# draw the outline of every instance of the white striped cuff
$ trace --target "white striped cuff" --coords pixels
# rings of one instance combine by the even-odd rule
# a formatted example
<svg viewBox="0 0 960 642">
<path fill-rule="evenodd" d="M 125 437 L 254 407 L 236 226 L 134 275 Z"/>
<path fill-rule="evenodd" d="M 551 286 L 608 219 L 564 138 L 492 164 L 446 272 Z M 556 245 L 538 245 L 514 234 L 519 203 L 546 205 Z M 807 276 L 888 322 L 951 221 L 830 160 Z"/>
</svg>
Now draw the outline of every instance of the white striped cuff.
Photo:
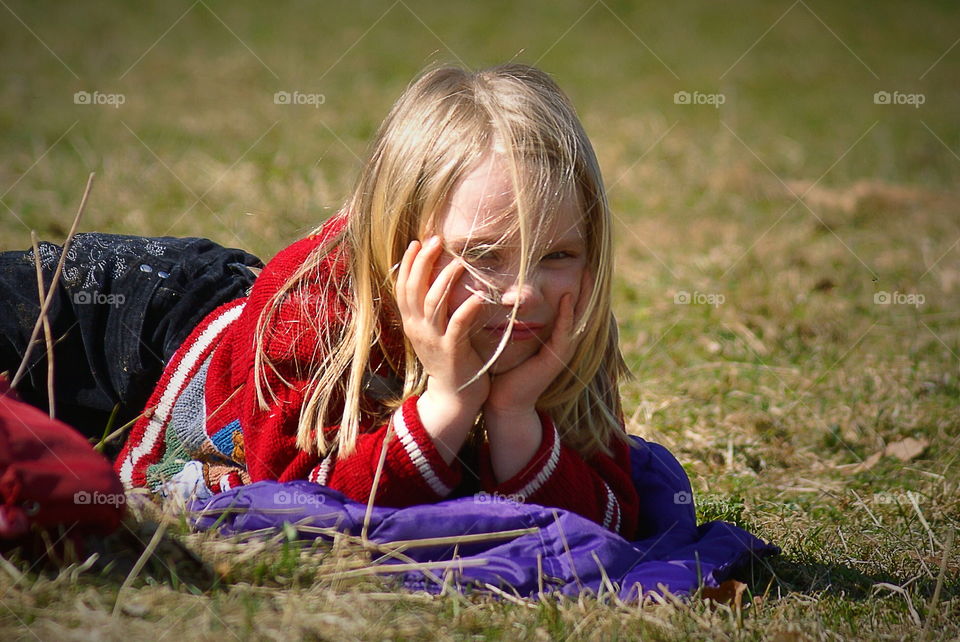
<svg viewBox="0 0 960 642">
<path fill-rule="evenodd" d="M 315 483 L 326 486 L 328 484 L 331 462 L 333 455 L 329 455 L 322 460 L 320 464 L 315 467 L 308 476 L 308 480 Z"/>
<path fill-rule="evenodd" d="M 606 482 L 603 481 L 606 492 L 606 506 L 603 519 L 603 527 L 614 532 L 619 532 L 621 515 L 619 503 L 614 493 Z"/>
<path fill-rule="evenodd" d="M 553 442 L 548 459 L 543 467 L 536 476 L 516 493 L 525 501 L 538 490 L 539 490 L 555 470 L 559 461 L 561 449 L 561 441 L 555 427 L 553 427 Z"/>
<path fill-rule="evenodd" d="M 429 487 L 440 497 L 445 497 L 451 493 L 453 489 L 442 482 L 425 456 L 406 423 L 403 413 L 403 406 L 394 412 L 392 419 L 395 431 L 403 448 Z"/>
</svg>

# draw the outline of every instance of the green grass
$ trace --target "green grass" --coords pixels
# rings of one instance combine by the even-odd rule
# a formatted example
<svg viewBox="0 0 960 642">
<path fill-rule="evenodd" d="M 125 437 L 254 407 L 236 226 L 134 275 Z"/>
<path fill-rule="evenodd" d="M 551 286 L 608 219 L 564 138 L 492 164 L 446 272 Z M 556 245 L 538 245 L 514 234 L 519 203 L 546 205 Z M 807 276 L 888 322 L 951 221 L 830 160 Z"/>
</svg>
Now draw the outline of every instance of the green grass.
<svg viewBox="0 0 960 642">
<path fill-rule="evenodd" d="M 303 3 L 112 4 L 100 2 L 50 7 L 17 1 L 0 10 L 0 250 L 28 247 L 31 227 L 45 240 L 65 236 L 89 171 L 98 173 L 82 229 L 149 235 L 205 236 L 270 257 L 338 208 L 356 175 L 364 148 L 392 101 L 421 67 L 437 59 L 480 66 L 515 58 L 545 67 L 571 95 L 598 151 L 618 219 L 615 300 L 624 352 L 636 378 L 623 388 L 629 430 L 671 448 L 692 476 L 700 520 L 730 520 L 783 547 L 783 556 L 746 573 L 750 599 L 742 611 L 703 600 L 654 606 L 618 605 L 608 596 L 519 605 L 479 595 L 432 598 L 400 591 L 389 578 L 332 579 L 330 572 L 363 556 L 348 545 L 305 547 L 280 538 L 257 549 L 172 527 L 111 618 L 121 584 L 155 528 L 155 515 L 130 519 L 90 568 L 35 566 L 11 554 L 24 580 L 0 572 L 0 630 L 5 638 L 176 636 L 202 639 L 488 637 L 523 639 L 646 637 L 653 639 L 883 639 L 960 637 L 960 542 L 953 544 L 937 606 L 930 608 L 947 541 L 960 524 L 958 453 L 960 390 L 960 280 L 957 207 L 960 141 L 956 8 L 952 3 L 840 5 L 825 3 L 596 3 Z M 925 452 L 908 462 L 886 456 L 867 471 L 851 466 L 905 437 L 928 440 Z M 76 90 L 124 94 L 120 108 L 73 104 Z M 325 94 L 320 107 L 274 105 L 278 90 Z M 676 91 L 724 93 L 722 107 L 674 104 Z M 922 107 L 873 104 L 876 91 L 924 94 Z M 923 305 L 876 305 L 878 292 L 924 295 Z M 719 306 L 674 304 L 678 292 L 724 297 Z"/>
</svg>

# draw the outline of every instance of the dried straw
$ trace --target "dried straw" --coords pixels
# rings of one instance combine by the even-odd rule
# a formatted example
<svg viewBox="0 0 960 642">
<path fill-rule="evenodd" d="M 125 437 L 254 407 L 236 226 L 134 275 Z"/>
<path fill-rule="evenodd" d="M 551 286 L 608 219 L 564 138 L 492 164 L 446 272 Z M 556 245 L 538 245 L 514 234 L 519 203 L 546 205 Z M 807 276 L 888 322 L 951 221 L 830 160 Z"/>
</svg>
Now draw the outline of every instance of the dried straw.
<svg viewBox="0 0 960 642">
<path fill-rule="evenodd" d="M 50 419 L 55 419 L 54 370 L 54 355 L 52 334 L 48 316 L 46 312 L 42 312 L 40 317 L 42 321 L 47 351 L 47 386 L 49 415 Z M 45 297 L 43 278 L 39 255 L 39 250 L 35 231 L 31 230 L 31 239 L 35 269 L 37 280 L 39 301 L 43 301 Z"/>
<path fill-rule="evenodd" d="M 77 229 L 91 189 L 95 173 L 90 173 L 83 195 L 72 225 L 64 242 L 59 260 L 51 281 L 51 285 L 41 306 L 40 313 L 32 331 L 30 338 L 25 349 L 24 355 L 16 373 L 11 382 L 10 387 L 15 388 L 25 373 L 31 352 L 53 299 L 53 295 L 57 286 L 69 248 Z"/>
</svg>

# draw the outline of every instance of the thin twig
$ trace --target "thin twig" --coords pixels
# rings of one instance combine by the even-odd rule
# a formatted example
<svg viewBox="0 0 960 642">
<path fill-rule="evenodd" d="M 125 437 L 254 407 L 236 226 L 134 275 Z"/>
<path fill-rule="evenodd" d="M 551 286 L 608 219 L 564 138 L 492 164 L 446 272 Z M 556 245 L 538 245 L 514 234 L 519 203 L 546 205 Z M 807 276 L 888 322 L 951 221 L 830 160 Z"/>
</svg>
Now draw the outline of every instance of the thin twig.
<svg viewBox="0 0 960 642">
<path fill-rule="evenodd" d="M 380 479 L 385 463 L 386 453 L 389 442 L 394 433 L 393 422 L 390 421 L 384 436 L 379 459 L 372 484 L 372 486 L 364 516 L 364 520 L 361 532 L 361 538 L 365 547 L 368 546 L 368 529 L 377 490 L 378 490 Z"/>
<path fill-rule="evenodd" d="M 385 573 L 402 573 L 410 571 L 422 571 L 430 569 L 440 569 L 452 567 L 459 568 L 465 567 L 484 566 L 489 562 L 485 559 L 475 559 L 471 560 L 452 560 L 429 562 L 418 562 L 372 566 L 327 574 L 320 573 L 316 577 L 335 579 L 343 579 L 351 577 L 374 575 Z"/>
<path fill-rule="evenodd" d="M 618 592 L 611 581 L 607 573 L 605 568 L 601 562 L 595 551 L 591 551 L 591 555 L 595 561 L 601 574 L 602 584 L 611 595 L 613 599 L 618 606 L 624 606 Z"/>
<path fill-rule="evenodd" d="M 483 586 L 488 590 L 517 605 L 532 609 L 538 608 L 528 600 L 512 595 L 487 582 L 484 582 Z"/>
<path fill-rule="evenodd" d="M 911 492 L 906 494 L 921 523 L 927 533 L 930 540 L 931 551 L 935 550 L 935 545 L 939 544 L 934 535 L 918 504 L 915 493 Z"/>
<path fill-rule="evenodd" d="M 873 584 L 873 596 L 881 589 L 885 589 L 900 594 L 904 599 L 907 605 L 909 613 L 915 625 L 919 627 L 921 623 L 919 615 L 915 609 L 911 598 L 910 597 L 909 592 L 902 587 L 891 583 L 882 582 Z"/>
<path fill-rule="evenodd" d="M 948 532 L 935 589 L 927 609 L 923 630 L 922 639 L 926 639 L 928 629 L 933 618 L 936 614 L 936 609 L 938 605 L 940 595 L 946 572 L 947 564 L 953 545 L 955 532 L 952 527 Z"/>
<path fill-rule="evenodd" d="M 455 545 L 503 539 L 509 539 L 528 534 L 539 532 L 539 527 L 524 528 L 486 533 L 481 533 L 440 537 L 393 541 L 376 544 L 380 548 L 401 551 L 411 548 L 418 548 L 447 545 Z"/>
<path fill-rule="evenodd" d="M 336 529 L 301 525 L 297 525 L 296 528 L 305 532 L 314 532 L 331 536 L 337 538 L 341 541 L 355 543 L 368 548 L 372 547 L 377 548 L 378 544 Z M 377 565 L 379 560 L 388 557 L 396 559 L 408 564 L 420 564 L 413 559 L 400 551 L 388 549 L 378 550 L 384 555 L 377 560 L 372 560 L 370 568 L 375 569 L 384 567 Z M 442 588 L 444 584 L 443 580 L 434 573 L 427 567 L 417 569 L 428 579 Z M 459 602 L 466 604 L 466 598 L 457 592 L 452 594 Z M 461 568 L 465 565 L 461 564 L 457 566 L 449 566 L 448 569 Z M 342 579 L 339 575 L 334 580 Z M 471 563 L 466 566 L 475 565 Z"/>
<path fill-rule="evenodd" d="M 537 569 L 538 591 L 538 596 L 541 601 L 544 601 L 545 597 L 543 579 L 542 553 L 539 550 L 537 553 Z"/>
<path fill-rule="evenodd" d="M 143 417 L 147 414 L 146 410 L 101 439 L 93 448 L 99 452 L 102 452 L 106 445 L 108 443 L 120 435 L 132 426 Z"/>
<path fill-rule="evenodd" d="M 118 591 L 116 600 L 112 615 L 115 616 L 120 612 L 124 590 L 130 586 L 139 574 L 149 558 L 158 546 L 167 528 L 168 523 L 164 521 L 159 523 L 157 528 L 150 541 L 123 583 Z"/>
<path fill-rule="evenodd" d="M 54 349 L 52 335 L 48 315 L 42 312 L 41 316 L 47 350 L 47 383 L 49 418 L 55 419 L 54 373 Z M 43 301 L 45 297 L 42 269 L 40 262 L 38 245 L 35 231 L 31 229 L 31 239 L 38 289 L 38 301 Z"/>
<path fill-rule="evenodd" d="M 24 355 L 16 373 L 11 382 L 10 387 L 15 388 L 25 373 L 31 352 L 40 330 L 44 318 L 52 302 L 69 248 L 77 229 L 91 189 L 95 173 L 91 172 L 89 176 L 76 216 L 62 247 L 60 258 L 53 275 L 50 287 L 42 303 L 39 316 L 35 324 L 25 350 Z"/>
<path fill-rule="evenodd" d="M 570 559 L 571 571 L 579 589 L 579 593 L 583 594 L 583 585 L 576 570 L 576 561 L 572 554 L 566 537 L 561 524 L 560 523 L 558 514 L 556 510 L 551 510 L 552 513 L 559 530 L 561 541 L 566 552 Z"/>
</svg>

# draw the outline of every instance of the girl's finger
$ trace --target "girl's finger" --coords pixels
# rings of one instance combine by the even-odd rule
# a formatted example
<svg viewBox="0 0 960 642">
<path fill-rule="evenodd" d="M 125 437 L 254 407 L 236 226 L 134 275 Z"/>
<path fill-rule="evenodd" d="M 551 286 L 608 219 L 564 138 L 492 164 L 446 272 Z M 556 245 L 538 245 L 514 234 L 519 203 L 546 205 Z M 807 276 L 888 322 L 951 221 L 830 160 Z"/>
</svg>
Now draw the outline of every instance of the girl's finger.
<svg viewBox="0 0 960 642">
<path fill-rule="evenodd" d="M 413 259 L 419 246 L 419 242 L 415 240 L 409 244 L 402 257 L 396 278 L 394 295 L 401 314 L 405 314 L 408 312 L 406 292 L 407 281 L 408 281 Z"/>
<path fill-rule="evenodd" d="M 561 334 L 568 337 L 572 332 L 574 326 L 574 322 L 576 318 L 573 302 L 573 296 L 570 292 L 562 297 L 558 324 L 562 330 Z"/>
<path fill-rule="evenodd" d="M 573 324 L 579 324 L 582 319 L 583 314 L 592 295 L 595 284 L 594 276 L 590 270 L 584 270 L 581 280 L 581 285 L 580 292 L 576 307 L 573 316 Z"/>
<path fill-rule="evenodd" d="M 566 366 L 573 354 L 574 339 L 573 334 L 574 325 L 573 296 L 570 292 L 561 296 L 560 307 L 554 328 L 548 341 L 542 345 L 535 358 L 538 362 L 537 372 L 543 376 L 547 376 L 550 382 Z"/>
<path fill-rule="evenodd" d="M 474 293 L 462 303 L 451 315 L 445 333 L 456 341 L 468 336 L 477 313 L 485 302 L 479 294 Z"/>
<path fill-rule="evenodd" d="M 463 264 L 459 259 L 455 259 L 442 269 L 429 289 L 424 300 L 424 312 L 426 317 L 439 326 L 445 325 L 447 300 L 455 282 L 464 268 Z"/>
<path fill-rule="evenodd" d="M 547 345 L 551 347 L 555 357 L 559 360 L 561 365 L 565 365 L 571 355 L 568 354 L 573 343 L 573 335 L 575 316 L 574 311 L 573 296 L 570 292 L 561 297 L 560 309 L 554 330 Z"/>
<path fill-rule="evenodd" d="M 423 315 L 423 303 L 429 284 L 429 278 L 440 249 L 439 237 L 433 236 L 427 242 L 423 244 L 413 261 L 406 286 L 407 303 L 415 313 Z"/>
</svg>

